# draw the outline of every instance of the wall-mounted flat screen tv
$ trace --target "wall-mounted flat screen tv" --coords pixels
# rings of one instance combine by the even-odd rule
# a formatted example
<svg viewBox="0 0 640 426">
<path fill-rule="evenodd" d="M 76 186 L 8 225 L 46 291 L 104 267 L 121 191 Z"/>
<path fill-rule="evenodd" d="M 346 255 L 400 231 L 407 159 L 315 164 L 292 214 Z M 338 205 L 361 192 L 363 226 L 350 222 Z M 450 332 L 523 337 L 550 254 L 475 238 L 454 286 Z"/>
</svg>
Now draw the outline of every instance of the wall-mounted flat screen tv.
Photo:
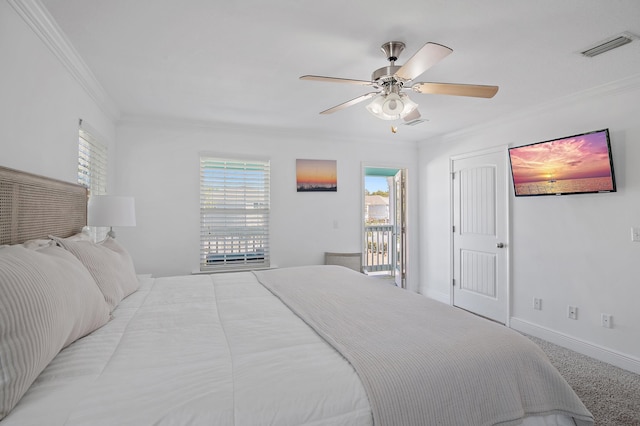
<svg viewBox="0 0 640 426">
<path fill-rule="evenodd" d="M 572 136 L 510 148 L 509 153 L 515 196 L 561 195 L 570 194 L 612 192 L 616 192 L 616 187 L 608 129 L 604 129 Z"/>
</svg>

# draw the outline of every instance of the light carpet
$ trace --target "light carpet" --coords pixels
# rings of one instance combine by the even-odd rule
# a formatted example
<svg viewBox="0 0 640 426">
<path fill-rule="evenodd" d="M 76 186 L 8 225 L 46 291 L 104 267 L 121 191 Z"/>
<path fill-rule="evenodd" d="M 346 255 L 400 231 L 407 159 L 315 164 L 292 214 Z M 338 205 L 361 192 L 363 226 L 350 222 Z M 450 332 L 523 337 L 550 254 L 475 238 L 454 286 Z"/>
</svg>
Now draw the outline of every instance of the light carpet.
<svg viewBox="0 0 640 426">
<path fill-rule="evenodd" d="M 542 348 L 549 358 L 551 362 L 559 371 L 571 386 L 595 418 L 595 426 L 640 426 L 640 375 L 622 369 L 532 336 L 527 336 Z"/>
</svg>

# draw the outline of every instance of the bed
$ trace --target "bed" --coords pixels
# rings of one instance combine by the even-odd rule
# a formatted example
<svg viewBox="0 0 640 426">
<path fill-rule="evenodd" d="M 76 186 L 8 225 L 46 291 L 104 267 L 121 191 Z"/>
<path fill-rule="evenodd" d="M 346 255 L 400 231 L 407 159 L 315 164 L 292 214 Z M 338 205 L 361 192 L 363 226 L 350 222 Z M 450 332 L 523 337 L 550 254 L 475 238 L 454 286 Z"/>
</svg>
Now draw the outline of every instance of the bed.
<svg viewBox="0 0 640 426">
<path fill-rule="evenodd" d="M 0 234 L 0 309 L 0 425 L 432 425 L 593 425 L 591 414 L 535 344 L 510 329 L 340 266 L 313 265 L 269 270 L 174 277 L 138 276 L 127 250 L 112 239 L 96 244 L 81 234 L 87 206 L 71 206 L 80 212 L 62 214 L 63 228 L 70 217 L 79 217 L 73 226 L 61 230 L 58 226 L 21 236 L 21 196 L 33 186 L 51 185 L 50 180 L 0 169 Z M 56 209 L 44 203 L 26 204 L 31 217 L 40 209 L 48 219 Z M 63 193 L 83 193 L 83 189 L 64 186 Z M 51 201 L 59 207 L 58 196 Z"/>
</svg>

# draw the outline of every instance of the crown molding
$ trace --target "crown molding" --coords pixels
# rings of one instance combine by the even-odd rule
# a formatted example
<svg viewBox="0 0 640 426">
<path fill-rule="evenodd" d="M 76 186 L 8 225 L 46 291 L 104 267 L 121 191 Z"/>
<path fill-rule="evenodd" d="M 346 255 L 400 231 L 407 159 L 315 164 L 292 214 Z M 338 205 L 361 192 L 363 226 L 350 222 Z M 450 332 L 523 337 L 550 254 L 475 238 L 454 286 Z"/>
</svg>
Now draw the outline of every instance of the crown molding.
<svg viewBox="0 0 640 426">
<path fill-rule="evenodd" d="M 571 94 L 526 108 L 519 110 L 495 120 L 491 121 L 450 133 L 434 137 L 443 141 L 454 142 L 468 137 L 484 130 L 494 128 L 498 126 L 512 123 L 552 110 L 578 104 L 585 101 L 640 90 L 640 73 L 627 77 Z"/>
<path fill-rule="evenodd" d="M 7 0 L 8 2 L 54 55 L 65 67 L 73 77 L 109 118 L 115 121 L 120 117 L 120 111 L 70 42 L 42 3 L 38 0 Z"/>
</svg>

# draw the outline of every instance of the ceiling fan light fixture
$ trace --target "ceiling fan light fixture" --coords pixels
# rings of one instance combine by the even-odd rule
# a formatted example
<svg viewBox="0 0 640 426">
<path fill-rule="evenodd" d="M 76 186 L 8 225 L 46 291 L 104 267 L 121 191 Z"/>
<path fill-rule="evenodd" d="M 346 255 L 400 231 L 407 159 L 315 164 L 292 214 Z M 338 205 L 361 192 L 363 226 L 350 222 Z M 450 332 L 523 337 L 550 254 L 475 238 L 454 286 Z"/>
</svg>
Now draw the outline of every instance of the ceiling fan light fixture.
<svg viewBox="0 0 640 426">
<path fill-rule="evenodd" d="M 418 104 L 412 101 L 406 94 L 402 93 L 400 94 L 403 104 L 403 109 L 401 113 L 401 118 L 403 118 L 407 115 L 414 111 L 418 106 Z"/>
<path fill-rule="evenodd" d="M 382 104 L 383 104 L 385 100 L 385 96 L 384 95 L 380 95 L 375 97 L 373 101 L 366 106 L 367 110 L 372 114 L 375 116 L 377 116 L 382 113 Z"/>
<path fill-rule="evenodd" d="M 386 100 L 386 95 L 381 94 L 381 95 L 375 97 L 373 101 L 366 106 L 367 109 L 371 114 L 380 119 L 387 120 L 394 120 L 396 116 L 391 116 L 387 114 L 383 111 L 383 105 Z"/>
<path fill-rule="evenodd" d="M 389 93 L 386 97 L 382 105 L 382 111 L 386 114 L 392 116 L 400 115 L 404 108 L 404 104 L 402 100 L 398 94 L 394 93 Z"/>
<path fill-rule="evenodd" d="M 393 92 L 388 94 L 382 94 L 378 96 L 370 103 L 366 107 L 371 114 L 380 119 L 387 120 L 394 120 L 399 119 L 410 113 L 416 109 L 419 106 L 414 102 L 404 93 L 398 94 Z"/>
<path fill-rule="evenodd" d="M 382 94 L 378 96 L 369 104 L 366 107 L 369 112 L 376 117 L 383 120 L 395 120 L 399 118 L 399 114 L 387 114 L 384 109 L 384 106 L 387 101 L 388 95 Z"/>
</svg>

